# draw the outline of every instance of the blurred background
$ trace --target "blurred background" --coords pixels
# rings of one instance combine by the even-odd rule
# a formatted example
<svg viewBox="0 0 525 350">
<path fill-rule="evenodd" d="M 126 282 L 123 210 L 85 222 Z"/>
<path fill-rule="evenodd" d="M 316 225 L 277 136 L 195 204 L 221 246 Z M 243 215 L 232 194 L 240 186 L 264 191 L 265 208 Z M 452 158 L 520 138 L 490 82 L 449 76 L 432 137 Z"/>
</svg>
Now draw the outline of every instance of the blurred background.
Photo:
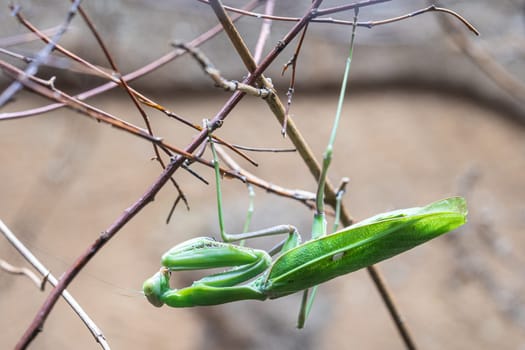
<svg viewBox="0 0 525 350">
<path fill-rule="evenodd" d="M 469 223 L 457 231 L 379 265 L 416 342 L 422 349 L 525 349 L 524 251 L 525 207 L 525 86 L 525 1 L 503 1 L 444 1 L 440 4 L 461 14 L 482 33 L 478 38 L 451 17 L 431 12 L 400 22 L 369 28 L 359 27 L 346 101 L 329 176 L 334 184 L 345 176 L 351 178 L 344 201 L 357 220 L 391 209 L 418 206 L 452 195 L 464 195 L 469 203 Z M 175 177 L 188 199 L 191 211 L 179 203 L 168 225 L 166 219 L 177 193 L 170 184 L 102 249 L 68 288 L 105 334 L 112 348 L 200 349 L 217 348 L 248 349 L 326 349 L 330 348 L 403 349 L 403 344 L 366 271 L 360 271 L 323 284 L 304 330 L 294 328 L 301 295 L 263 302 L 247 301 L 212 307 L 189 309 L 153 308 L 141 294 L 142 282 L 159 268 L 159 257 L 174 244 L 196 236 L 218 235 L 214 186 L 207 186 L 187 172 L 178 171 Z M 47 105 L 50 101 L 24 91 L 0 110 L 0 218 L 57 277 L 154 182 L 161 170 L 148 143 L 64 108 L 26 118 L 6 119 L 11 113 Z M 90 1 L 83 4 L 103 37 L 121 71 L 127 74 L 170 52 L 172 40 L 190 41 L 218 23 L 213 11 L 204 3 L 189 1 Z M 348 48 L 350 26 L 313 22 L 309 27 L 298 62 L 296 86 L 290 113 L 320 160 L 328 139 Z M 216 114 L 232 94 L 216 88 L 191 57 L 184 56 L 133 82 L 132 86 L 195 124 Z M 42 293 L 28 279 L 0 270 L 0 348 L 12 348 L 33 318 L 50 289 Z M 255 147 L 291 147 L 266 104 L 258 98 L 246 96 L 216 133 L 232 143 Z M 316 183 L 296 153 L 254 153 L 257 169 L 237 157 L 241 166 L 267 181 L 288 188 L 315 192 Z M 98 348 L 90 333 L 61 299 L 33 344 L 33 349 Z M 313 213 L 300 203 L 256 189 L 252 230 L 283 223 L 296 225 L 307 239 Z M 56 86 L 70 93 L 83 92 L 106 81 L 83 71 L 68 59 L 56 53 L 38 73 L 45 80 L 57 75 Z M 0 48 L 26 56 L 35 55 L 44 45 L 21 35 L 29 33 L 10 13 L 7 0 L 0 0 Z M 241 80 L 247 72 L 224 33 L 200 46 L 226 79 Z M 55 30 L 63 21 L 70 5 L 69 1 L 19 1 L 23 14 L 36 28 Z M 91 33 L 78 15 L 60 43 L 89 62 L 109 67 Z M 248 205 L 247 186 L 235 180 L 223 179 L 227 231 L 241 232 Z M 144 126 L 139 113 L 121 89 L 87 100 L 91 104 L 139 126 Z M 196 132 L 154 110 L 147 109 L 155 134 L 183 149 Z M 359 21 L 388 19 L 428 6 L 426 1 L 391 1 L 360 9 Z M 292 72 L 281 75 L 282 66 L 293 56 L 297 39 L 277 59 L 264 75 L 271 78 L 281 99 L 285 100 Z M 246 17 L 236 23 L 249 48 L 254 49 L 261 27 L 262 19 Z M 302 17 L 311 1 L 276 1 L 274 15 Z M 0 258 L 16 266 L 28 266 L 3 237 L 0 241 Z M 268 53 L 294 23 L 275 21 L 264 53 Z M 176 274 L 174 282 L 178 287 L 190 284 L 195 274 Z M 195 164 L 192 168 L 210 182 L 214 178 L 211 170 Z M 256 247 L 271 247 L 276 240 L 266 239 L 248 243 Z M 0 59 L 24 68 L 20 61 L 2 52 Z M 333 18 L 352 21 L 352 11 L 334 14 Z M 324 1 L 322 8 L 340 5 L 345 1 Z M 4 74 L 0 78 L 2 90 L 11 82 Z M 227 5 L 242 7 L 246 1 L 225 1 Z M 264 1 L 254 11 L 264 13 Z"/>
</svg>

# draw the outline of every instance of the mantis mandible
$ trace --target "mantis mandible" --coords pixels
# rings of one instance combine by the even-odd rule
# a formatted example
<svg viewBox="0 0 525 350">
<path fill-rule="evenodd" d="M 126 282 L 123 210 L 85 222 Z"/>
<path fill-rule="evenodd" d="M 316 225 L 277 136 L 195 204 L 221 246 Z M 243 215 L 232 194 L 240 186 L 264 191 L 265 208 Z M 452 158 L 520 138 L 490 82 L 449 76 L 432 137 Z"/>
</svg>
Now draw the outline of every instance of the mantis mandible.
<svg viewBox="0 0 525 350">
<path fill-rule="evenodd" d="M 209 143 L 213 154 L 216 183 L 218 213 L 222 242 L 206 237 L 195 238 L 177 245 L 161 256 L 161 270 L 143 283 L 143 291 L 149 302 L 155 306 L 187 307 L 222 304 L 242 300 L 262 300 L 278 298 L 305 290 L 297 327 L 302 328 L 313 301 L 316 286 L 334 278 L 377 263 L 406 251 L 462 225 L 466 222 L 467 209 L 465 200 L 460 197 L 454 197 L 435 202 L 426 206 L 393 211 L 377 215 L 328 235 L 324 210 L 324 193 L 327 171 L 331 161 L 333 146 L 343 103 L 352 54 L 356 26 L 354 25 L 336 114 L 329 142 L 323 158 L 323 164 L 316 196 L 316 208 L 312 228 L 312 239 L 304 243 L 300 243 L 300 237 L 294 226 L 282 225 L 259 231 L 240 234 L 229 234 L 225 232 L 223 220 L 219 165 L 209 123 Z M 267 251 L 231 244 L 244 239 L 275 234 L 289 234 L 276 251 L 281 253 L 274 261 Z M 170 288 L 170 273 L 175 271 L 216 268 L 229 267 L 226 271 L 207 276 L 182 289 Z M 309 297 L 308 288 L 314 288 Z"/>
</svg>

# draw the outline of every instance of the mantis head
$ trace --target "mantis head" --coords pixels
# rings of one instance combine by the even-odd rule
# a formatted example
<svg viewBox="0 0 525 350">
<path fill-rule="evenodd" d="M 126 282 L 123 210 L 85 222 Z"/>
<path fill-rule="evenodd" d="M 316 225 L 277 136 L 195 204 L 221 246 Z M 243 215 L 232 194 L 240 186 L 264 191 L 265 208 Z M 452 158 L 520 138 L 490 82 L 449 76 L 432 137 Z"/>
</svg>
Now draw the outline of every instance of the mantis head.
<svg viewBox="0 0 525 350">
<path fill-rule="evenodd" d="M 156 307 L 160 307 L 164 305 L 164 303 L 161 299 L 163 294 L 170 289 L 169 280 L 170 275 L 169 270 L 163 267 L 154 275 L 148 279 L 143 283 L 143 290 L 144 294 L 149 302 Z"/>
</svg>

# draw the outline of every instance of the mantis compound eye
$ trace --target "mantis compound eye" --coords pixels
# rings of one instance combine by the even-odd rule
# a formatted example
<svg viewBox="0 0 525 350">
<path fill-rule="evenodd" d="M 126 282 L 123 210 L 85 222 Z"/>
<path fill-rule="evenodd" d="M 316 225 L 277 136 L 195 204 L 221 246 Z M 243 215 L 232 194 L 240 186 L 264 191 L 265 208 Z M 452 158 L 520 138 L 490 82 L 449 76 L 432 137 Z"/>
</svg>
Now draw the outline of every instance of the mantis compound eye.
<svg viewBox="0 0 525 350">
<path fill-rule="evenodd" d="M 162 269 L 153 276 L 145 281 L 143 285 L 143 290 L 144 294 L 149 302 L 156 307 L 160 307 L 164 305 L 162 298 L 163 294 L 169 289 L 169 271 Z"/>
</svg>

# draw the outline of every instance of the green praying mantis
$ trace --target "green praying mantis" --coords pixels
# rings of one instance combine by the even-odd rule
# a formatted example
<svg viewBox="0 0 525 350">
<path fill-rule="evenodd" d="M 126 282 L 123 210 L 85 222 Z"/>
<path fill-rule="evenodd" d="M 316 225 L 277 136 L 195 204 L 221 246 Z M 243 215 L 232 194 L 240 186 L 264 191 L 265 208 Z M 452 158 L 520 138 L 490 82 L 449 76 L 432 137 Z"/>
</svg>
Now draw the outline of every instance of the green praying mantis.
<svg viewBox="0 0 525 350">
<path fill-rule="evenodd" d="M 374 264 L 404 252 L 458 227 L 466 222 L 467 209 L 465 200 L 459 196 L 438 201 L 426 206 L 393 211 L 377 215 L 328 235 L 324 210 L 324 193 L 327 171 L 331 161 L 335 137 L 341 113 L 352 55 L 356 27 L 354 24 L 338 105 L 330 139 L 323 158 L 323 164 L 316 196 L 316 208 L 312 228 L 312 239 L 302 244 L 295 226 L 282 225 L 259 231 L 240 234 L 229 234 L 224 231 L 219 163 L 211 133 L 211 126 L 207 124 L 209 132 L 208 140 L 213 155 L 219 220 L 222 242 L 208 237 L 195 238 L 174 246 L 161 257 L 161 270 L 143 283 L 143 291 L 148 301 L 154 306 L 189 307 L 220 304 L 243 300 L 260 300 L 273 299 L 304 291 L 303 300 L 299 315 L 298 328 L 302 328 L 312 305 L 317 285 Z M 207 276 L 182 289 L 170 288 L 170 273 L 176 271 L 216 268 L 230 268 L 225 271 Z M 268 252 L 231 243 L 249 238 L 286 233 L 288 236 L 277 249 Z M 281 253 L 277 258 L 272 259 L 273 253 Z M 309 288 L 313 291 L 308 296 Z"/>
<path fill-rule="evenodd" d="M 221 304 L 241 300 L 253 299 L 261 300 L 278 298 L 310 288 L 339 276 L 355 271 L 399 254 L 464 224 L 466 216 L 466 203 L 462 197 L 453 197 L 436 202 L 424 207 L 399 210 L 377 215 L 331 234 L 299 244 L 295 230 L 283 246 L 281 255 L 274 261 L 266 251 L 239 246 L 205 237 L 195 238 L 175 246 L 162 256 L 162 269 L 144 283 L 143 290 L 150 303 L 159 307 L 164 304 L 174 307 L 188 307 Z M 171 289 L 169 283 L 170 271 L 214 268 L 218 267 L 234 267 L 227 271 L 202 278 L 189 287 L 181 289 Z M 263 274 L 249 284 L 238 285 L 259 275 Z"/>
</svg>

